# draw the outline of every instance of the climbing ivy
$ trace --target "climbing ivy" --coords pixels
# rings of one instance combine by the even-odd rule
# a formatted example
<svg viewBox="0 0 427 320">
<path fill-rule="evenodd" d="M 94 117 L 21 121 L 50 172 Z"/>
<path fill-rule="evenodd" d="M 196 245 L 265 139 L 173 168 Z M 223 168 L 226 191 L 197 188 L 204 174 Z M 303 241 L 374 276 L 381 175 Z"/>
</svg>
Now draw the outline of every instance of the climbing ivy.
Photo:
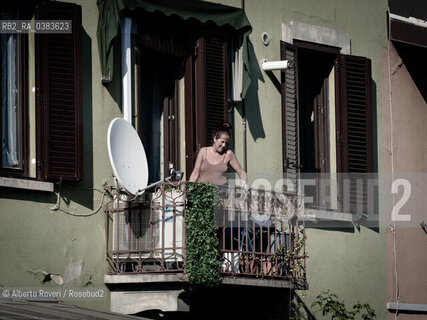
<svg viewBox="0 0 427 320">
<path fill-rule="evenodd" d="M 218 202 L 218 192 L 216 187 L 211 184 L 197 183 L 187 183 L 186 229 L 187 235 L 186 245 L 187 251 L 186 258 L 187 256 L 186 268 L 190 282 L 196 285 L 207 286 L 213 286 L 221 283 L 219 255 L 218 250 L 219 243 L 215 224 L 214 209 Z"/>
</svg>

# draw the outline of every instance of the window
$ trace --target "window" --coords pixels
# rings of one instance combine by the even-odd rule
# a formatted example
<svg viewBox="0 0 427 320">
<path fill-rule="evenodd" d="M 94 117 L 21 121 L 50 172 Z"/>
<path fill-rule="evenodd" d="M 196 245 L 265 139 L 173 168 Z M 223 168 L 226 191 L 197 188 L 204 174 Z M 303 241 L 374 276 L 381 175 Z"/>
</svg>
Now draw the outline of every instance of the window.
<svg viewBox="0 0 427 320">
<path fill-rule="evenodd" d="M 157 14 L 146 14 L 141 20 L 136 38 L 137 48 L 137 87 L 138 97 L 137 120 L 137 127 L 146 151 L 149 168 L 149 182 L 156 182 L 167 176 L 170 168 L 180 169 L 179 139 L 181 135 L 179 124 L 180 119 L 181 91 L 183 84 L 185 57 L 188 51 L 187 44 L 183 35 L 187 34 L 186 25 L 177 19 L 169 19 Z"/>
<path fill-rule="evenodd" d="M 33 15 L 38 19 L 52 19 L 71 20 L 73 31 L 69 34 L 4 34 L 0 35 L 2 72 L 1 77 L 1 114 L 2 156 L 0 172 L 2 176 L 17 176 L 47 180 L 55 179 L 79 180 L 83 177 L 81 75 L 81 7 L 73 4 L 57 2 L 46 2 L 43 6 L 37 7 L 27 20 Z M 20 14 L 19 10 L 15 9 L 18 17 Z M 31 132 L 29 128 L 35 128 Z"/>
<path fill-rule="evenodd" d="M 367 206 L 366 183 L 367 174 L 373 172 L 371 66 L 370 59 L 340 54 L 338 48 L 313 44 L 295 40 L 293 45 L 281 42 L 281 59 L 291 60 L 295 62 L 296 68 L 285 70 L 282 75 L 282 101 L 284 168 L 285 175 L 297 188 L 301 178 L 309 178 L 315 181 L 312 187 L 304 189 L 304 193 L 313 197 L 313 206 L 324 208 L 353 211 L 361 200 L 365 211 Z M 363 181 L 363 190 L 357 193 L 357 178 Z M 345 179 L 349 180 L 350 190 L 346 189 Z M 323 184 L 327 180 L 327 185 Z M 349 207 L 344 204 L 349 203 Z"/>
<path fill-rule="evenodd" d="M 195 21 L 185 22 L 177 17 L 166 17 L 162 14 L 148 13 L 143 15 L 138 26 L 138 32 L 136 38 L 137 62 L 137 128 L 142 140 L 148 158 L 150 182 L 155 182 L 167 176 L 170 168 L 184 170 L 188 178 L 191 174 L 199 149 L 209 143 L 214 129 L 226 119 L 226 104 L 228 91 L 227 56 L 227 30 L 220 28 L 211 28 Z"/>
<path fill-rule="evenodd" d="M 2 154 L 0 161 L 2 171 L 17 175 L 24 175 L 27 168 L 24 159 L 27 154 L 25 145 L 26 131 L 26 102 L 24 93 L 26 89 L 25 77 L 27 70 L 25 55 L 27 43 L 27 39 L 26 35 L 12 34 L 0 34 L 0 49 L 1 71 L 0 85 L 1 105 L 1 122 L 0 126 L 1 130 Z M 18 9 L 1 9 L 1 19 L 17 19 L 20 15 Z"/>
</svg>

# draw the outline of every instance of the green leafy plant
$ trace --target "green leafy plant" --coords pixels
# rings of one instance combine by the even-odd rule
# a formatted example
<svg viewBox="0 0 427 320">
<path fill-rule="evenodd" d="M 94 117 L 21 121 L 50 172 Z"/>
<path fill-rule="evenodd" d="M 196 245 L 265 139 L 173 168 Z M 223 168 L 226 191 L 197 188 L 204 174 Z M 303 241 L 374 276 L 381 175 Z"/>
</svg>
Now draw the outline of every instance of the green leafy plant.
<svg viewBox="0 0 427 320">
<path fill-rule="evenodd" d="M 328 290 L 318 294 L 318 295 L 312 305 L 312 307 L 318 306 L 320 308 L 316 311 L 322 311 L 323 316 L 330 315 L 331 319 L 346 320 L 359 319 L 359 313 L 360 315 L 360 319 L 367 320 L 371 320 L 376 318 L 375 310 L 371 308 L 368 303 L 362 304 L 358 303 L 353 306 L 352 310 L 348 310 L 344 302 L 339 300 L 337 295 Z"/>
<path fill-rule="evenodd" d="M 218 249 L 219 243 L 215 224 L 214 209 L 219 200 L 217 188 L 211 184 L 197 183 L 188 183 L 187 188 L 187 197 L 186 226 L 187 238 L 186 245 L 187 251 L 186 258 L 187 256 L 186 268 L 190 282 L 196 285 L 207 286 L 214 286 L 221 282 L 219 255 Z"/>
<path fill-rule="evenodd" d="M 302 285 L 306 282 L 304 266 L 304 259 L 305 257 L 303 251 L 304 246 L 307 238 L 304 234 L 295 240 L 293 250 L 286 250 L 285 255 L 285 264 L 289 266 L 289 272 L 291 276 L 293 282 L 298 285 Z"/>
<path fill-rule="evenodd" d="M 307 238 L 305 234 L 301 232 L 298 233 L 298 238 L 295 233 L 296 232 L 291 232 L 292 236 L 294 239 L 292 249 L 286 249 L 284 243 L 279 247 L 277 251 L 277 256 L 283 260 L 286 267 L 287 273 L 293 283 L 297 286 L 303 287 L 306 282 L 305 272 L 304 267 L 304 259 L 308 257 L 304 252 L 304 248 Z"/>
</svg>

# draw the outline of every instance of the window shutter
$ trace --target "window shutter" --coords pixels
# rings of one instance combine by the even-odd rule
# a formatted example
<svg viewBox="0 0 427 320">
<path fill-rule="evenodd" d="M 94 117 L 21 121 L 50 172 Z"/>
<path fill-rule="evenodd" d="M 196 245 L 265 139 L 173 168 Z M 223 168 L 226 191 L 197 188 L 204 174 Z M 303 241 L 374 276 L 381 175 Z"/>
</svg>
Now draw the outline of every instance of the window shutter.
<svg viewBox="0 0 427 320">
<path fill-rule="evenodd" d="M 351 210 L 355 210 L 358 200 L 363 200 L 363 204 L 365 209 L 367 198 L 367 190 L 366 179 L 368 174 L 373 172 L 373 148 L 372 117 L 372 97 L 371 62 L 368 58 L 343 55 L 341 55 L 335 60 L 337 100 L 339 104 L 336 109 L 337 131 L 337 169 L 338 173 L 348 173 L 350 184 L 350 192 L 344 192 L 342 180 L 340 188 L 341 196 L 343 193 L 350 194 L 350 199 L 343 199 L 345 202 L 349 200 Z M 363 198 L 361 193 L 356 193 L 357 184 L 356 179 L 363 180 Z"/>
<path fill-rule="evenodd" d="M 226 37 L 218 32 L 209 31 L 198 39 L 194 56 L 189 58 L 186 63 L 185 79 L 186 129 L 186 164 L 187 178 L 192 173 L 199 149 L 211 143 L 213 131 L 226 120 L 227 78 L 226 68 L 227 64 L 226 45 Z"/>
<path fill-rule="evenodd" d="M 227 96 L 226 91 L 226 47 L 225 40 L 222 36 L 207 35 L 205 39 L 205 84 L 206 106 L 206 141 L 208 145 L 210 144 L 214 130 L 226 120 L 226 100 Z"/>
<path fill-rule="evenodd" d="M 296 48 L 292 45 L 281 41 L 281 60 L 289 60 L 295 63 L 295 68 L 288 68 L 282 71 L 281 96 L 282 96 L 282 111 L 283 159 L 284 177 L 292 182 L 294 186 L 294 191 L 298 190 L 299 166 L 298 128 L 298 110 L 297 105 L 298 101 L 297 74 L 297 61 Z"/>
<path fill-rule="evenodd" d="M 41 160 L 39 166 L 43 168 L 42 178 L 49 179 L 80 180 L 83 176 L 82 120 L 81 69 L 81 7 L 73 4 L 56 2 L 49 2 L 44 14 L 49 19 L 72 20 L 72 34 L 36 34 L 37 57 L 35 62 L 39 64 L 37 92 L 41 113 L 39 117 L 41 126 L 39 133 L 41 137 L 42 144 L 40 152 Z"/>
</svg>

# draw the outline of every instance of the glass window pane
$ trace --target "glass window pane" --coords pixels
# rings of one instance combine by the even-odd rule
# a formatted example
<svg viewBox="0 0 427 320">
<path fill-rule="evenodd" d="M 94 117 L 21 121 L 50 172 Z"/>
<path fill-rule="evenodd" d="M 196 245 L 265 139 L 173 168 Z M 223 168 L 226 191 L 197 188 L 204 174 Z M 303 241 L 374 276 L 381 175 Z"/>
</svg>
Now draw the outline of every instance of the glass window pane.
<svg viewBox="0 0 427 320">
<path fill-rule="evenodd" d="M 19 76 L 20 75 L 19 54 L 20 50 L 18 36 L 15 34 L 1 34 L 0 38 L 1 52 L 1 101 L 2 151 L 2 167 L 17 168 L 22 167 L 21 152 L 22 148 L 21 143 L 21 136 L 22 132 L 21 121 L 21 109 L 19 95 L 20 89 L 19 85 L 20 81 Z"/>
</svg>

